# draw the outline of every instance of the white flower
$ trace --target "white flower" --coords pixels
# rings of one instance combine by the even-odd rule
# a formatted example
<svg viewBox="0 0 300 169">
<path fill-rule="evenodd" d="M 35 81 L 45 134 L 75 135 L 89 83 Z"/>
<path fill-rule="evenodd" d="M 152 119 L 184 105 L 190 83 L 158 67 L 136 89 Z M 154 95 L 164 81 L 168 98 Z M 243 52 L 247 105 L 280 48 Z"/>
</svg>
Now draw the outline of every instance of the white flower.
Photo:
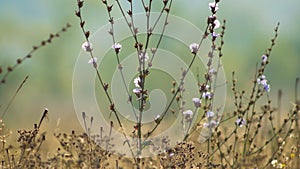
<svg viewBox="0 0 300 169">
<path fill-rule="evenodd" d="M 157 50 L 156 48 L 151 48 L 152 55 L 153 54 L 155 54 Z"/>
<path fill-rule="evenodd" d="M 211 68 L 208 73 L 210 74 L 208 75 L 215 75 L 217 72 L 215 69 Z M 209 86 L 208 85 L 208 87 L 209 87 Z"/>
<path fill-rule="evenodd" d="M 140 86 L 141 81 L 140 77 L 138 77 L 134 79 L 134 83 L 137 88 L 140 88 Z"/>
<path fill-rule="evenodd" d="M 211 87 L 207 84 L 205 87 L 206 90 L 209 90 L 210 88 Z"/>
<path fill-rule="evenodd" d="M 155 119 L 153 120 L 157 123 L 159 123 L 161 119 L 160 120 L 160 115 L 159 114 L 155 116 L 157 117 L 153 118 Z"/>
<path fill-rule="evenodd" d="M 214 22 L 214 29 L 215 29 L 219 28 L 221 24 L 219 20 L 215 19 Z"/>
<path fill-rule="evenodd" d="M 97 58 L 95 57 L 91 58 L 88 62 L 89 64 L 96 63 L 97 62 Z"/>
<path fill-rule="evenodd" d="M 189 110 L 187 110 L 183 112 L 182 111 L 183 117 L 186 119 L 184 120 L 191 121 L 193 116 L 193 111 Z"/>
<path fill-rule="evenodd" d="M 156 114 L 155 120 L 156 120 L 160 118 L 160 117 L 159 113 L 157 116 Z"/>
<path fill-rule="evenodd" d="M 141 61 L 142 64 L 144 61 L 148 61 L 149 58 L 148 53 L 141 52 L 139 55 L 139 58 Z"/>
<path fill-rule="evenodd" d="M 133 93 L 138 94 L 140 94 L 141 90 L 140 88 L 135 88 L 134 90 L 133 88 Z"/>
<path fill-rule="evenodd" d="M 91 52 L 93 50 L 92 45 L 92 43 L 90 42 L 84 42 L 82 45 L 82 49 L 87 52 Z"/>
<path fill-rule="evenodd" d="M 195 54 L 197 53 L 199 46 L 199 44 L 195 43 L 193 43 L 189 45 L 190 51 Z"/>
<path fill-rule="evenodd" d="M 260 78 L 262 79 L 266 79 L 266 76 L 265 75 L 261 75 Z"/>
<path fill-rule="evenodd" d="M 266 92 L 270 92 L 271 89 L 269 84 L 265 84 L 264 86 L 263 84 L 264 89 Z"/>
<path fill-rule="evenodd" d="M 271 165 L 274 167 L 276 167 L 278 163 L 278 160 L 275 159 L 271 161 Z"/>
<path fill-rule="evenodd" d="M 265 63 L 267 62 L 268 57 L 266 55 L 262 55 L 262 62 Z"/>
<path fill-rule="evenodd" d="M 208 123 L 204 123 L 203 126 L 207 128 L 209 128 L 217 126 L 219 123 L 214 120 L 213 120 Z"/>
<path fill-rule="evenodd" d="M 189 116 L 193 115 L 193 112 L 191 110 L 187 110 L 183 112 L 183 115 L 188 115 Z"/>
<path fill-rule="evenodd" d="M 266 85 L 267 83 L 266 76 L 265 75 L 261 75 L 257 80 L 257 83 L 262 85 Z"/>
<path fill-rule="evenodd" d="M 204 99 L 211 99 L 212 95 L 210 92 L 204 92 L 202 96 Z"/>
<path fill-rule="evenodd" d="M 242 126 L 246 125 L 246 121 L 242 118 L 238 118 L 235 123 L 237 123 L 235 124 L 239 126 L 240 127 L 244 127 Z"/>
<path fill-rule="evenodd" d="M 218 3 L 214 2 L 210 2 L 212 3 L 209 3 L 209 8 L 213 13 L 213 11 L 217 11 L 219 8 L 218 7 Z"/>
<path fill-rule="evenodd" d="M 216 38 L 220 36 L 221 35 L 215 32 L 214 32 L 211 34 L 213 38 Z"/>
<path fill-rule="evenodd" d="M 215 112 L 209 111 L 206 113 L 206 117 L 210 118 L 214 117 L 215 114 L 213 113 Z"/>
<path fill-rule="evenodd" d="M 267 85 L 267 80 L 265 79 L 263 79 L 259 81 L 258 84 L 265 85 L 263 86 Z"/>
<path fill-rule="evenodd" d="M 257 79 L 257 82 L 258 84 L 263 86 L 263 88 L 266 92 L 270 92 L 270 88 L 271 89 L 269 84 L 267 82 L 266 76 L 262 75 Z"/>
<path fill-rule="evenodd" d="M 192 100 L 196 108 L 200 107 L 201 103 L 201 100 L 198 98 L 193 98 Z"/>
<path fill-rule="evenodd" d="M 169 157 L 173 157 L 174 155 L 174 153 L 170 153 L 169 156 Z"/>
<path fill-rule="evenodd" d="M 112 49 L 114 49 L 117 53 L 121 51 L 122 45 L 118 43 L 116 43 L 112 45 Z"/>
<path fill-rule="evenodd" d="M 122 47 L 122 45 L 118 43 L 116 43 L 112 45 L 112 48 L 115 49 L 121 49 Z"/>
</svg>

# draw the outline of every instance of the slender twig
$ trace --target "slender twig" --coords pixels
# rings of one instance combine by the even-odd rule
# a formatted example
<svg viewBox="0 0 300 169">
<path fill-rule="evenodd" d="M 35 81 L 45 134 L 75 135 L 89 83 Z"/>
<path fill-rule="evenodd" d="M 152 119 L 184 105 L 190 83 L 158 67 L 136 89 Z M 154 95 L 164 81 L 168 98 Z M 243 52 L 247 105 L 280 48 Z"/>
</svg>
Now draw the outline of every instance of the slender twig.
<svg viewBox="0 0 300 169">
<path fill-rule="evenodd" d="M 128 100 L 131 105 L 132 110 L 135 117 L 137 120 L 137 116 L 132 100 L 132 96 L 129 92 L 128 86 L 127 85 L 125 81 L 124 73 L 123 72 L 123 68 L 121 64 L 119 54 L 119 50 L 115 50 L 115 53 L 118 66 L 118 69 L 120 73 L 122 81 L 126 91 L 127 95 L 129 99 Z M 109 17 L 109 21 L 111 26 L 111 30 L 110 30 L 112 38 L 113 44 L 116 44 L 114 28 L 114 20 L 111 14 L 112 6 L 108 6 L 108 4 L 106 3 L 104 3 L 107 9 L 108 17 Z"/>
<path fill-rule="evenodd" d="M 177 95 L 181 90 L 183 82 L 191 67 L 192 66 L 197 55 L 197 53 L 196 51 L 193 55 L 193 57 L 188 66 L 182 78 L 181 77 L 181 81 L 174 94 L 170 101 L 166 107 L 166 108 L 162 114 L 161 117 L 162 120 L 166 114 L 170 109 L 170 108 L 174 101 Z M 148 131 L 148 132 L 145 136 L 144 142 L 145 141 L 150 137 L 150 136 L 157 128 L 159 126 L 160 122 L 159 122 L 155 124 L 155 126 L 151 129 L 153 130 Z M 207 25 L 204 35 L 202 35 L 202 39 L 201 37 L 199 44 L 199 48 L 200 48 L 204 40 L 207 36 L 207 32 L 209 25 Z M 199 50 L 198 48 L 197 52 Z"/>
<path fill-rule="evenodd" d="M 48 109 L 46 107 L 41 118 L 37 127 L 37 129 L 40 129 L 40 127 L 44 119 L 47 117 L 48 113 Z"/>
<path fill-rule="evenodd" d="M 133 152 L 132 147 L 129 142 L 128 140 L 129 140 L 121 122 L 120 118 L 115 108 L 115 106 L 108 92 L 108 84 L 106 84 L 104 83 L 100 74 L 97 68 L 96 64 L 95 63 L 93 67 L 95 70 L 96 74 L 101 86 L 104 90 L 106 96 L 110 104 L 110 108 L 111 112 L 113 112 L 117 120 L 118 124 L 122 130 L 123 137 L 124 137 L 129 148 L 131 152 L 132 157 L 133 157 L 135 161 L 136 159 L 134 158 L 135 156 Z M 90 43 L 89 38 L 90 32 L 85 30 L 84 26 L 85 24 L 85 20 L 84 22 L 82 17 L 81 10 L 82 6 L 83 8 L 83 2 L 85 1 L 77 0 L 78 9 L 75 12 L 76 16 L 79 18 L 80 22 L 80 26 L 82 31 L 85 36 L 86 42 L 89 43 Z M 92 50 L 88 51 L 92 60 L 94 60 L 94 56 Z"/>
<path fill-rule="evenodd" d="M 53 33 L 50 34 L 48 39 L 42 40 L 39 45 L 33 46 L 31 50 L 22 58 L 17 59 L 15 64 L 13 66 L 9 66 L 8 65 L 7 70 L 2 77 L 2 79 L 0 76 L 0 88 L 2 83 L 3 84 L 6 83 L 6 80 L 10 73 L 14 70 L 22 63 L 28 59 L 33 57 L 32 56 L 35 52 L 41 48 L 46 46 L 51 43 L 54 39 L 59 38 L 62 33 L 67 31 L 71 26 L 68 22 L 65 27 L 61 28 L 61 30 L 53 34 Z M 1 67 L 0 68 L 0 72 L 2 72 L 3 71 Z"/>
<path fill-rule="evenodd" d="M 257 82 L 257 79 L 261 77 L 264 73 L 266 67 L 269 62 L 263 63 L 263 61 L 259 68 L 255 73 L 255 74 L 253 82 L 252 92 L 250 98 L 250 100 L 247 106 L 244 110 L 243 112 L 245 112 L 247 121 L 252 121 L 254 114 L 252 113 L 250 119 L 248 117 L 249 114 L 248 113 L 251 107 L 251 112 L 255 112 L 255 108 L 257 100 L 259 100 L 261 96 L 261 92 L 263 92 Z M 269 58 L 272 50 L 275 45 L 275 42 L 278 36 L 278 33 L 279 23 L 278 23 L 274 30 L 275 33 L 273 38 L 271 40 L 271 44 L 266 53 L 264 54 L 267 56 L 267 60 Z M 246 151 L 246 146 L 248 142 L 249 138 L 250 135 L 249 135 L 251 128 L 251 123 L 247 123 L 246 126 L 247 130 L 245 130 L 244 137 L 245 135 L 244 143 L 243 156 L 246 155 L 247 149 Z"/>
<path fill-rule="evenodd" d="M 1 119 L 3 119 L 3 118 L 7 112 L 14 100 L 17 95 L 20 91 L 23 86 L 26 82 L 29 76 L 26 76 L 25 78 L 21 83 L 12 97 L 4 110 L 1 115 Z"/>
</svg>

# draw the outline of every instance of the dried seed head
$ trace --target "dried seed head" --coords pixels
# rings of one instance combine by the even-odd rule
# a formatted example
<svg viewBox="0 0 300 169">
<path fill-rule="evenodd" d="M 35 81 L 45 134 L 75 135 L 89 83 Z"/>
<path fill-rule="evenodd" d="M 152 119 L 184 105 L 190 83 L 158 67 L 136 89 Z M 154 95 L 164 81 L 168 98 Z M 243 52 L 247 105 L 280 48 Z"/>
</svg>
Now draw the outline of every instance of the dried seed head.
<svg viewBox="0 0 300 169">
<path fill-rule="evenodd" d="M 82 49 L 87 52 L 91 52 L 93 50 L 93 46 L 91 42 L 84 42 L 82 45 Z"/>
<path fill-rule="evenodd" d="M 9 72 L 13 70 L 13 68 L 9 66 L 7 69 L 8 72 L 9 70 Z"/>
<path fill-rule="evenodd" d="M 81 15 L 80 11 L 75 11 L 75 15 L 78 17 L 81 17 Z"/>
<path fill-rule="evenodd" d="M 107 6 L 107 11 L 109 12 L 113 11 L 112 10 L 113 5 L 109 6 Z"/>
<path fill-rule="evenodd" d="M 85 1 L 82 1 L 78 0 L 77 3 L 79 8 L 82 8 L 83 6 L 83 2 Z"/>
<path fill-rule="evenodd" d="M 88 38 L 89 38 L 90 32 L 91 31 L 87 31 L 86 33 L 85 31 L 85 37 Z"/>
<path fill-rule="evenodd" d="M 19 58 L 18 60 L 17 58 L 17 64 L 20 64 L 22 61 L 23 60 Z"/>
<path fill-rule="evenodd" d="M 85 21 L 81 21 L 83 22 L 80 22 L 80 26 L 83 27 L 84 27 L 85 23 Z"/>
</svg>

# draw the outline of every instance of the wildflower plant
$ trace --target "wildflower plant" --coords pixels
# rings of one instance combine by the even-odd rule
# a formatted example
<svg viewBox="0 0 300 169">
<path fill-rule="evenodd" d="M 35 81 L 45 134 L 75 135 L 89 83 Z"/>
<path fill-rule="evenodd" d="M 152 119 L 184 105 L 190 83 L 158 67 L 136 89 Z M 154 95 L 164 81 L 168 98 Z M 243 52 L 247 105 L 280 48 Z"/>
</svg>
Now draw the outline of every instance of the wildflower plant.
<svg viewBox="0 0 300 169">
<path fill-rule="evenodd" d="M 282 114 L 280 104 L 275 107 L 270 97 L 272 82 L 266 71 L 279 33 L 279 22 L 275 29 L 271 44 L 261 56 L 257 57 L 258 62 L 251 78 L 251 87 L 247 90 L 241 90 L 236 77 L 237 72 L 232 73 L 231 82 L 227 82 L 222 62 L 226 25 L 226 21 L 219 18 L 218 13 L 223 4 L 218 0 L 209 3 L 206 20 L 200 22 L 206 27 L 203 31 L 185 20 L 172 14 L 173 0 L 153 1 L 114 1 L 102 0 L 98 3 L 106 8 L 108 24 L 97 30 L 88 30 L 90 23 L 86 21 L 87 17 L 83 9 L 88 7 L 85 0 L 76 0 L 77 6 L 75 12 L 83 37 L 80 53 L 75 66 L 73 80 L 73 99 L 76 112 L 85 132 L 80 134 L 73 130 L 69 133 L 55 131 L 54 136 L 60 145 L 53 153 L 42 159 L 41 150 L 46 140 L 46 132 L 41 132 L 41 125 L 47 117 L 49 109 L 45 109 L 39 123 L 35 124 L 33 129 L 18 129 L 18 147 L 10 146 L 6 141 L 11 133 L 6 127 L 2 119 L 7 113 L 12 102 L 27 80 L 28 76 L 24 79 L 9 103 L 1 113 L 0 126 L 2 168 L 233 168 L 300 168 L 300 129 L 299 124 L 300 102 L 298 97 L 299 77 L 295 83 L 295 97 L 291 109 Z M 18 59 L 14 66 L 8 66 L 6 71 L 0 66 L 0 88 L 4 85 L 8 76 L 37 50 L 51 42 L 70 27 L 69 24 L 56 34 L 50 34 L 49 38 L 33 48 L 24 58 Z M 225 109 L 227 85 L 231 87 L 233 98 L 232 103 L 234 110 Z M 283 98 L 281 89 L 278 93 L 278 103 Z"/>
<path fill-rule="evenodd" d="M 226 82 L 222 65 L 220 60 L 222 56 L 221 52 L 223 41 L 217 41 L 218 37 L 224 35 L 225 25 L 219 32 L 220 23 L 216 18 L 217 6 L 209 5 L 211 14 L 204 23 L 207 25 L 205 30 L 193 29 L 193 38 L 179 33 L 187 30 L 169 31 L 169 28 L 178 27 L 178 24 L 186 24 L 186 21 L 171 15 L 170 13 L 173 1 L 151 2 L 139 2 L 140 8 L 145 10 L 139 14 L 132 13 L 135 9 L 132 0 L 124 4 L 119 1 L 113 2 L 102 0 L 107 11 L 109 24 L 99 30 L 90 39 L 90 31 L 85 30 L 85 21 L 81 11 L 84 6 L 84 1 L 77 1 L 78 5 L 76 12 L 85 40 L 82 45 L 84 52 L 80 54 L 74 74 L 74 98 L 77 111 L 81 112 L 88 108 L 83 106 L 83 99 L 88 99 L 85 101 L 92 113 L 100 126 L 95 126 L 94 130 L 101 126 L 105 128 L 105 124 L 109 125 L 111 120 L 117 127 L 113 129 L 116 134 L 114 142 L 120 150 L 118 150 L 136 159 L 161 153 L 153 149 L 159 147 L 159 138 L 166 136 L 170 137 L 173 145 L 178 141 L 187 140 L 196 129 L 196 125 L 203 125 L 207 112 L 215 112 L 215 116 L 206 118 L 209 122 L 220 119 L 224 106 Z M 81 61 L 87 58 L 87 54 L 90 58 L 91 63 L 97 55 L 99 61 L 94 69 L 102 91 L 90 91 L 90 96 L 82 96 L 83 84 L 85 89 L 99 89 L 93 79 L 92 72 L 84 73 L 86 77 L 81 77 L 82 71 L 91 70 L 87 65 L 82 65 Z M 152 12 L 153 3 L 161 4 L 161 12 Z M 210 135 L 210 131 L 203 131 L 201 138 L 204 142 Z M 118 11 L 123 15 L 120 19 L 115 19 L 114 14 Z M 78 88 L 79 80 L 84 82 Z M 106 61 L 106 57 L 110 57 L 110 62 Z M 107 73 L 108 68 L 113 74 Z M 216 43 L 222 43 L 218 48 Z M 96 46 L 102 48 L 97 51 Z M 200 68 L 203 76 L 198 72 Z M 176 45 L 179 50 L 173 49 Z M 106 40 L 110 38 L 111 44 Z M 219 97 L 214 99 L 215 94 Z M 172 81 L 168 83 L 167 78 Z M 103 95 L 107 98 L 105 102 Z M 194 25 L 189 25 L 188 29 Z M 92 50 L 92 45 L 96 48 Z M 176 133 L 181 130 L 181 134 Z M 95 107 L 91 106 L 94 102 Z M 218 1 L 214 3 L 218 5 Z"/>
<path fill-rule="evenodd" d="M 80 27 L 85 38 L 83 52 L 79 56 L 74 75 L 74 98 L 76 110 L 79 115 L 81 111 L 90 110 L 92 115 L 97 121 L 95 126 L 90 130 L 97 131 L 99 127 L 107 128 L 114 123 L 112 144 L 116 145 L 112 151 L 120 152 L 134 159 L 135 165 L 139 167 L 142 158 L 160 154 L 166 151 L 161 143 L 162 138 L 168 137 L 170 146 L 174 146 L 181 141 L 187 141 L 196 137 L 197 142 L 207 146 L 207 152 L 212 154 L 220 153 L 221 166 L 235 168 L 240 165 L 240 161 L 244 160 L 260 153 L 263 148 L 268 146 L 272 139 L 278 134 L 273 127 L 273 137 L 260 147 L 255 143 L 259 129 L 266 113 L 272 113 L 269 97 L 263 113 L 257 117 L 255 109 L 256 102 L 264 95 L 268 95 L 271 89 L 270 84 L 264 73 L 266 67 L 269 63 L 269 58 L 278 34 L 278 25 L 275 30 L 275 36 L 272 40 L 271 47 L 262 55 L 260 67 L 256 71 L 252 89 L 249 99 L 249 103 L 244 103 L 245 91 L 238 92 L 236 88 L 236 82 L 233 75 L 233 91 L 237 108 L 232 116 L 227 119 L 221 120 L 226 92 L 226 81 L 221 60 L 223 56 L 222 49 L 224 44 L 225 26 L 226 21 L 220 22 L 217 16 L 220 2 L 217 0 L 208 4 L 210 12 L 205 23 L 206 27 L 204 31 L 195 30 L 188 32 L 194 36 L 190 38 L 187 34 L 181 35 L 185 30 L 180 30 L 176 23 L 185 22 L 180 19 L 171 15 L 173 0 L 164 0 L 161 4 L 161 11 L 156 13 L 152 12 L 152 5 L 159 2 L 148 1 L 148 3 L 141 1 L 139 5 L 143 9 L 143 13 L 134 13 L 137 3 L 133 5 L 132 0 L 122 4 L 119 0 L 113 2 L 102 0 L 107 12 L 109 24 L 103 27 L 90 37 L 90 32 L 85 29 L 86 24 L 82 12 L 84 1 L 77 0 L 78 8 L 75 13 L 80 22 Z M 222 132 L 218 126 L 233 118 L 235 119 L 233 131 L 222 140 Z M 166 85 L 164 78 L 166 73 L 170 76 L 171 93 L 162 95 L 158 89 L 164 89 Z M 99 62 L 94 64 L 94 71 L 83 64 L 88 55 L 93 62 L 96 54 Z M 244 130 L 242 150 L 236 150 L 239 139 L 238 130 Z M 233 153 L 235 158 L 227 160 L 224 151 Z M 234 142 L 226 149 L 228 140 L 235 136 Z M 122 17 L 118 19 L 114 18 L 115 12 L 120 12 Z M 98 51 L 90 49 L 92 44 L 98 47 Z M 177 27 L 175 33 L 167 30 Z M 252 122 L 254 118 L 258 118 L 258 122 Z M 287 121 L 293 121 L 291 116 Z M 179 40 L 183 45 L 177 44 Z M 180 62 L 173 61 L 178 58 Z M 82 73 L 88 69 L 90 72 Z M 181 50 L 176 50 L 175 46 Z M 254 135 L 250 134 L 254 131 Z"/>
</svg>

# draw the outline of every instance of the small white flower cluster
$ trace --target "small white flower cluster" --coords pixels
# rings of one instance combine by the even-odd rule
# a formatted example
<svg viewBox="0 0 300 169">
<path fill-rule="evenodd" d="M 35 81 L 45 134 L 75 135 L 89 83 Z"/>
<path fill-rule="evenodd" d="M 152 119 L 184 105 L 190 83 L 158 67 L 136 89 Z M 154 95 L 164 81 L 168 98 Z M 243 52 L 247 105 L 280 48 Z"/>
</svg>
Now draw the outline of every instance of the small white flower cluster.
<svg viewBox="0 0 300 169">
<path fill-rule="evenodd" d="M 211 122 L 205 123 L 202 125 L 207 128 L 211 128 L 215 127 L 220 123 L 214 120 L 209 121 Z"/>
<path fill-rule="evenodd" d="M 210 10 L 212 14 L 212 15 L 208 17 L 208 20 L 211 25 L 212 25 L 212 29 L 214 29 L 214 30 L 219 28 L 221 25 L 220 21 L 217 19 L 216 14 L 216 13 L 219 8 L 219 4 L 216 2 L 212 2 L 208 4 Z M 213 40 L 217 38 L 217 37 L 221 35 L 215 32 L 212 32 L 211 35 L 213 39 Z"/>
<path fill-rule="evenodd" d="M 216 74 L 218 72 L 213 68 L 212 67 L 209 71 L 209 74 L 212 75 Z"/>
<path fill-rule="evenodd" d="M 133 91 L 133 93 L 137 94 L 141 93 L 141 89 L 139 88 L 134 88 Z"/>
<path fill-rule="evenodd" d="M 212 33 L 212 38 L 216 38 L 220 36 L 221 35 L 215 32 Z M 219 21 L 219 25 L 220 27 L 220 23 Z M 216 25 L 216 24 L 215 23 L 215 25 Z"/>
<path fill-rule="evenodd" d="M 209 8 L 212 12 L 216 12 L 219 8 L 218 5 L 219 4 L 215 2 L 211 2 L 210 4 L 209 2 Z"/>
<path fill-rule="evenodd" d="M 193 43 L 189 45 L 189 48 L 192 53 L 195 54 L 197 53 L 199 48 L 199 44 L 195 43 Z"/>
<path fill-rule="evenodd" d="M 209 118 L 213 118 L 215 116 L 214 112 L 210 111 L 209 110 L 206 114 L 206 117 Z"/>
<path fill-rule="evenodd" d="M 140 85 L 141 81 L 140 77 L 136 77 L 133 82 L 136 88 L 133 89 L 133 93 L 138 94 L 140 94 L 141 90 L 141 89 Z"/>
<path fill-rule="evenodd" d="M 122 47 L 122 45 L 118 43 L 116 43 L 112 45 L 112 49 L 114 49 L 116 53 L 119 53 L 121 51 Z"/>
<path fill-rule="evenodd" d="M 210 87 L 211 86 L 207 85 L 205 86 L 205 90 L 202 95 L 202 98 L 208 100 L 208 99 L 212 99 L 213 94 L 212 93 L 211 91 L 210 93 Z"/>
<path fill-rule="evenodd" d="M 142 64 L 148 61 L 149 57 L 148 53 L 143 52 L 139 52 L 139 59 L 141 64 Z"/>
<path fill-rule="evenodd" d="M 204 127 L 212 129 L 211 128 L 217 127 L 216 126 L 220 123 L 215 119 L 217 119 L 217 115 L 214 113 L 216 112 L 214 112 L 210 110 L 209 112 L 208 110 L 205 114 L 207 122 L 203 124 Z M 200 89 L 200 90 L 204 90 L 206 92 L 203 92 L 202 97 L 202 98 L 206 100 L 208 99 L 212 99 L 212 93 L 210 91 L 210 87 L 211 86 L 207 85 L 203 87 L 205 88 L 204 89 Z"/>
<path fill-rule="evenodd" d="M 277 163 L 278 165 L 278 160 L 275 159 L 271 161 L 271 165 L 274 167 L 276 167 Z"/>
<path fill-rule="evenodd" d="M 266 63 L 268 59 L 268 58 L 265 54 L 263 55 L 262 55 L 261 59 L 262 57 L 262 63 L 265 64 L 266 64 Z"/>
<path fill-rule="evenodd" d="M 140 88 L 140 86 L 141 81 L 140 77 L 138 77 L 134 79 L 134 83 L 137 88 Z"/>
<path fill-rule="evenodd" d="M 275 159 L 271 161 L 271 164 L 273 168 L 280 168 L 278 169 L 286 168 L 285 164 L 283 164 L 277 161 L 279 160 Z"/>
<path fill-rule="evenodd" d="M 183 115 L 188 116 L 192 116 L 193 115 L 193 111 L 189 110 L 187 110 L 183 112 Z"/>
<path fill-rule="evenodd" d="M 82 45 L 82 49 L 87 52 L 91 52 L 93 50 L 92 43 L 90 42 L 84 42 Z"/>
<path fill-rule="evenodd" d="M 219 20 L 215 19 L 213 23 L 214 23 L 214 29 L 218 29 L 219 28 L 221 24 Z M 213 34 L 217 35 L 219 34 L 216 34 L 214 31 Z"/>
<path fill-rule="evenodd" d="M 88 63 L 93 65 L 94 69 L 95 68 L 99 67 L 97 65 L 97 59 L 98 58 L 95 57 L 91 58 L 88 62 Z"/>
<path fill-rule="evenodd" d="M 92 43 L 87 41 L 88 42 L 84 42 L 82 45 L 82 50 L 87 52 L 91 52 L 93 50 Z M 89 64 L 93 64 L 94 67 L 97 68 L 97 58 L 96 57 L 92 57 L 88 62 Z"/>
<path fill-rule="evenodd" d="M 244 127 L 242 126 L 246 125 L 246 122 L 243 118 L 239 117 L 236 121 L 235 124 L 240 127 Z"/>
<path fill-rule="evenodd" d="M 215 16 L 217 10 L 219 9 L 218 4 L 219 3 L 213 2 L 212 2 L 208 4 L 210 11 L 211 9 L 212 15 L 208 17 L 208 19 L 209 23 L 213 25 L 213 29 L 218 29 L 221 25 L 220 21 L 216 18 L 216 14 Z M 199 48 L 199 44 L 195 43 L 193 43 L 189 45 L 189 48 L 192 53 L 195 54 L 198 52 Z M 212 33 L 211 34 L 211 35 L 213 39 L 214 39 L 221 35 L 215 32 L 214 32 Z"/>
<path fill-rule="evenodd" d="M 187 110 L 182 112 L 183 116 L 187 121 L 191 121 L 193 117 L 193 111 L 191 110 Z"/>
<path fill-rule="evenodd" d="M 207 128 L 212 128 L 218 125 L 219 123 L 218 121 L 214 120 L 216 116 L 216 114 L 212 111 L 207 111 L 205 114 L 207 121 L 207 123 L 204 123 L 203 126 Z M 211 88 L 209 87 L 211 86 L 207 85 L 204 87 L 205 92 L 202 94 L 202 98 L 205 99 L 211 99 L 212 97 L 212 96 L 211 92 L 207 91 Z M 202 100 L 198 98 L 192 98 L 192 100 L 194 104 L 195 107 L 197 108 L 201 107 Z M 183 113 L 186 114 L 191 114 L 191 116 L 193 112 L 189 110 Z"/>
<path fill-rule="evenodd" d="M 215 15 L 210 16 L 208 17 L 208 21 L 209 23 L 214 25 L 213 29 L 218 29 L 221 25 L 220 21 L 217 19 Z M 217 34 L 215 33 L 215 35 L 219 35 Z"/>
<path fill-rule="evenodd" d="M 192 98 L 192 102 L 193 102 L 195 107 L 198 108 L 201 106 L 202 100 L 203 99 L 197 98 Z M 203 91 L 202 98 L 206 100 L 208 99 L 211 99 L 212 97 L 212 93 L 208 91 L 204 92 Z M 209 85 L 206 85 L 205 88 L 207 90 L 209 90 L 210 86 L 209 88 Z"/>
<path fill-rule="evenodd" d="M 159 114 L 157 115 L 156 116 L 154 119 L 155 122 L 158 123 L 160 122 L 161 118 L 161 116 Z"/>
<path fill-rule="evenodd" d="M 207 123 L 204 123 L 203 126 L 207 128 L 211 128 L 215 127 L 220 123 L 217 121 L 212 119 L 216 118 L 214 117 L 216 116 L 214 112 L 212 111 L 208 111 L 207 113 L 206 111 L 206 115 L 205 113 L 207 119 Z"/>
<path fill-rule="evenodd" d="M 88 62 L 89 64 L 93 64 L 97 62 L 97 58 L 95 57 L 91 58 Z"/>
<path fill-rule="evenodd" d="M 269 84 L 267 82 L 266 76 L 265 75 L 261 75 L 258 79 L 257 77 L 257 82 L 258 84 L 263 86 L 263 88 L 266 92 L 270 92 L 271 89 Z"/>
<path fill-rule="evenodd" d="M 199 108 L 201 105 L 202 100 L 198 98 L 193 98 L 192 100 L 196 108 Z"/>
<path fill-rule="evenodd" d="M 209 91 L 205 92 L 202 94 L 202 97 L 205 99 L 211 99 L 212 97 L 212 96 L 211 92 L 207 92 Z"/>
<path fill-rule="evenodd" d="M 218 72 L 213 68 L 210 68 L 208 71 L 207 76 L 209 77 L 206 77 L 210 80 L 211 80 L 216 76 Z"/>
</svg>

